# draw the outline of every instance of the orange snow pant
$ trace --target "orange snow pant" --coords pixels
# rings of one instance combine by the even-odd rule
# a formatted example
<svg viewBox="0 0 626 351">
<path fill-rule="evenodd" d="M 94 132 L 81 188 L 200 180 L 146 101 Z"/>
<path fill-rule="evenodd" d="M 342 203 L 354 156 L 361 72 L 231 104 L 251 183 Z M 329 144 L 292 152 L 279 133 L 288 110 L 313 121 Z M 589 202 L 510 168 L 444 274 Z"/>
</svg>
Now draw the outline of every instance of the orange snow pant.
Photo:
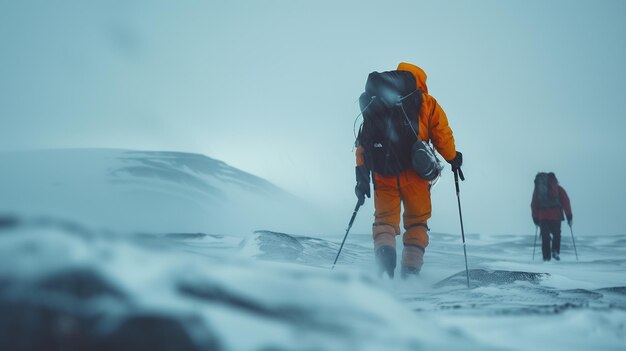
<svg viewBox="0 0 626 351">
<path fill-rule="evenodd" d="M 395 236 L 400 234 L 400 226 L 401 204 L 405 207 L 402 218 L 405 231 L 402 239 L 405 246 L 417 246 L 424 250 L 429 242 L 427 222 L 431 215 L 430 183 L 417 175 L 414 170 L 410 169 L 395 176 L 382 176 L 374 172 L 374 189 L 375 221 L 373 225 L 374 248 L 386 245 L 395 247 Z"/>
</svg>

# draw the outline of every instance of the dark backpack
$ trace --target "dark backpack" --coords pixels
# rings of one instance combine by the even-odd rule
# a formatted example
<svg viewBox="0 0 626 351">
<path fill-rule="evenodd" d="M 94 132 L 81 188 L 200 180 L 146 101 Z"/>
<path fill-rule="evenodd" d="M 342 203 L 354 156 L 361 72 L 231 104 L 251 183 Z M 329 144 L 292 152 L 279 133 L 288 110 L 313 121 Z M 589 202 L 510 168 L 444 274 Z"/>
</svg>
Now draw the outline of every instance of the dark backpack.
<svg viewBox="0 0 626 351">
<path fill-rule="evenodd" d="M 390 71 L 386 72 L 374 72 L 369 75 L 365 87 L 365 91 L 360 97 L 359 102 L 363 118 L 363 122 L 356 142 L 364 147 L 364 158 L 366 166 L 372 171 L 386 176 L 395 175 L 411 167 L 411 151 L 419 133 L 418 115 L 422 104 L 422 92 L 416 89 L 416 82 L 412 73 L 404 71 Z"/>
<path fill-rule="evenodd" d="M 558 190 L 558 185 L 556 185 L 556 178 L 553 173 L 540 172 L 536 176 L 534 181 L 535 185 L 534 190 L 535 203 L 538 208 L 557 208 L 561 207 Z"/>
</svg>

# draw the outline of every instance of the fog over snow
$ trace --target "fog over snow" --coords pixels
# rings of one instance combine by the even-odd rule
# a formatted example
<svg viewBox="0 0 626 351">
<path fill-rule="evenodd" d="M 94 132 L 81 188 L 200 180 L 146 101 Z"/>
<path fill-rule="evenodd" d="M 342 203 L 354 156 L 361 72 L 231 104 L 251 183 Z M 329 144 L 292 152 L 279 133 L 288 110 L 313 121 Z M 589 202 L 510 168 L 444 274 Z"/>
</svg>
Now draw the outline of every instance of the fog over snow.
<svg viewBox="0 0 626 351">
<path fill-rule="evenodd" d="M 98 228 L 133 233 L 199 232 L 245 234 L 258 229 L 311 232 L 324 217 L 306 202 L 288 193 L 265 180 L 232 167 L 225 163 L 202 155 L 176 152 L 148 152 L 107 149 L 67 149 L 34 151 L 0 152 L 0 162 L 5 167 L 0 177 L 0 213 L 31 217 L 45 216 L 73 221 Z"/>
<path fill-rule="evenodd" d="M 554 171 L 572 199 L 576 226 L 582 234 L 624 234 L 623 224 L 617 220 L 626 211 L 624 187 L 620 186 L 624 167 L 626 101 L 621 97 L 626 85 L 625 4 L 620 1 L 446 1 L 253 1 L 209 2 L 177 1 L 5 1 L 0 3 L 0 117 L 0 149 L 23 149 L 96 147 L 200 153 L 266 179 L 300 197 L 308 199 L 329 212 L 328 221 L 341 228 L 354 205 L 353 122 L 358 113 L 357 101 L 369 72 L 394 69 L 401 60 L 415 63 L 427 71 L 429 90 L 447 112 L 457 143 L 465 158 L 467 182 L 463 183 L 467 228 L 471 232 L 529 234 L 533 229 L 529 211 L 533 176 L 539 171 Z M 458 230 L 452 177 L 448 174 L 433 194 L 434 212 L 430 227 L 443 232 Z M 370 202 L 356 222 L 357 229 L 368 232 L 373 213 Z"/>
</svg>

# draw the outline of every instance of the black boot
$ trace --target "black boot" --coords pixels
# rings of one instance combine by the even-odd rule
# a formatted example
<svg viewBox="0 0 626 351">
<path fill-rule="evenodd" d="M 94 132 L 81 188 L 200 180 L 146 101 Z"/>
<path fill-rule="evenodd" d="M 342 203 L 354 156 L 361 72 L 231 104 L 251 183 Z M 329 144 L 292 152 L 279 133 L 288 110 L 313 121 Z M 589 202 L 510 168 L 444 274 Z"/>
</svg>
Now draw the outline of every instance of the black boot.
<svg viewBox="0 0 626 351">
<path fill-rule="evenodd" d="M 553 258 L 558 261 L 560 261 L 559 253 L 555 251 L 553 251 L 552 254 L 552 258 Z"/>
<path fill-rule="evenodd" d="M 396 257 L 397 257 L 395 248 L 390 246 L 382 246 L 376 249 L 375 255 L 379 270 L 379 276 L 386 272 L 390 278 L 394 278 L 394 273 L 396 265 Z"/>
</svg>

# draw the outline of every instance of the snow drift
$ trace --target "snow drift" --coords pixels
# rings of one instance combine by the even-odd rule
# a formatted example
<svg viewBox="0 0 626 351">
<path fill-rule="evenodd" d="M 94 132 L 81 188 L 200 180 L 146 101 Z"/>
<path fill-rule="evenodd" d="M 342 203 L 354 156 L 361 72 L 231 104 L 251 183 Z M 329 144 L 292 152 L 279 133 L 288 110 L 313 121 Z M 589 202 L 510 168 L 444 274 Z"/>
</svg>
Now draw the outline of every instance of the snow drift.
<svg viewBox="0 0 626 351">
<path fill-rule="evenodd" d="M 312 227 L 317 220 L 316 211 L 303 201 L 260 178 L 232 167 L 223 162 L 202 155 L 176 152 L 155 152 L 95 149 L 69 149 L 11 152 L 0 153 L 0 195 L 0 212 L 21 216 L 61 218 L 101 228 L 131 232 L 169 232 L 173 231 L 223 233 L 248 233 L 252 230 L 269 228 L 273 230 L 294 230 Z"/>
<path fill-rule="evenodd" d="M 454 332 L 453 328 L 438 326 L 436 320 L 420 320 L 398 300 L 391 296 L 376 279 L 364 274 L 314 269 L 299 265 L 276 264 L 255 260 L 239 253 L 228 237 L 195 235 L 118 236 L 52 222 L 43 223 L 4 219 L 4 228 L 0 228 L 0 349 L 15 350 L 190 350 L 428 350 L 436 349 L 473 350 L 480 344 Z M 205 251 L 203 246 L 221 246 L 219 251 Z M 189 254 L 189 247 L 194 241 L 195 252 L 203 255 Z"/>
</svg>

